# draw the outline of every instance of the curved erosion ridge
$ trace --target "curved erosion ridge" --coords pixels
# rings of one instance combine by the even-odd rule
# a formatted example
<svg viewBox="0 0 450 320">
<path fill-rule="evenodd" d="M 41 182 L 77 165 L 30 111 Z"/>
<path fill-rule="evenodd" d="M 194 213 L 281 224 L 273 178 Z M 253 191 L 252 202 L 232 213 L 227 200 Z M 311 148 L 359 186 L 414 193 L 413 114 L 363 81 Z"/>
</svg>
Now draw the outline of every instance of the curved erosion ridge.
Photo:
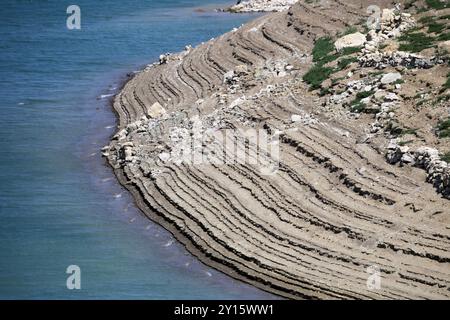
<svg viewBox="0 0 450 320">
<path fill-rule="evenodd" d="M 284 297 L 330 299 L 450 298 L 450 231 L 448 227 L 448 200 L 442 199 L 425 180 L 425 173 L 417 169 L 393 167 L 386 163 L 381 153 L 366 144 L 357 144 L 363 129 L 327 121 L 314 112 L 314 98 L 300 79 L 311 65 L 310 54 L 314 39 L 325 34 L 333 34 L 359 21 L 364 15 L 359 1 L 330 1 L 325 9 L 300 2 L 285 12 L 269 14 L 231 32 L 174 56 L 162 57 L 163 63 L 149 66 L 129 81 L 115 99 L 114 107 L 119 116 L 120 129 L 104 152 L 123 186 L 132 192 L 139 206 L 147 216 L 170 231 L 199 259 L 233 277 Z M 272 175 L 263 174 L 255 165 L 245 163 L 195 164 L 170 159 L 171 151 L 184 145 L 177 137 L 200 120 L 210 129 L 237 128 L 258 128 L 279 139 L 279 169 Z M 379 274 L 380 283 L 372 281 Z"/>
</svg>

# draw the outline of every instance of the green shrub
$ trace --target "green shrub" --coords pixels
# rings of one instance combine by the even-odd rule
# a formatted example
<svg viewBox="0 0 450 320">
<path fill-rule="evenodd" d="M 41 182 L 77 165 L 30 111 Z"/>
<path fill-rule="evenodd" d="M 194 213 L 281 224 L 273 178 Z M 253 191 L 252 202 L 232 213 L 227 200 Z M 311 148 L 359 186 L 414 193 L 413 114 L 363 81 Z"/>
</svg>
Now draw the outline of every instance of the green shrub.
<svg viewBox="0 0 450 320">
<path fill-rule="evenodd" d="M 325 67 L 323 65 L 319 64 L 314 66 L 303 76 L 303 80 L 307 83 L 309 84 L 311 89 L 318 89 L 323 81 L 327 79 L 333 72 L 333 68 Z"/>
<path fill-rule="evenodd" d="M 446 25 L 444 24 L 433 22 L 428 25 L 428 32 L 431 33 L 441 33 L 446 27 Z"/>
<path fill-rule="evenodd" d="M 356 98 L 357 100 L 361 100 L 370 96 L 374 94 L 376 92 L 373 90 L 369 91 L 366 91 L 358 92 L 356 96 Z"/>
<path fill-rule="evenodd" d="M 353 112 L 358 112 L 356 113 L 364 112 L 367 106 L 365 103 L 361 102 L 361 100 L 370 96 L 374 94 L 375 91 L 371 90 L 373 91 L 368 91 L 358 92 L 355 99 L 350 103 L 350 110 Z"/>
<path fill-rule="evenodd" d="M 444 154 L 441 158 L 442 160 L 448 163 L 450 163 L 450 152 L 448 152 Z"/>
<path fill-rule="evenodd" d="M 341 34 L 338 35 L 343 36 L 350 34 L 352 34 L 358 32 L 358 28 L 357 30 L 356 26 L 352 26 L 348 27 L 345 31 Z"/>
<path fill-rule="evenodd" d="M 448 95 L 441 95 L 437 97 L 436 102 L 437 103 L 441 102 L 442 101 L 449 101 L 450 99 L 450 94 L 446 94 Z"/>
<path fill-rule="evenodd" d="M 450 118 L 439 123 L 437 128 L 438 130 L 438 135 L 441 139 L 442 138 L 450 137 Z"/>
<path fill-rule="evenodd" d="M 448 32 L 440 34 L 437 38 L 438 41 L 445 41 L 450 40 L 450 32 Z"/>
<path fill-rule="evenodd" d="M 430 7 L 434 9 L 439 10 L 447 8 L 450 8 L 450 4 L 448 0 L 440 1 L 442 0 L 426 0 L 426 4 Z"/>
<path fill-rule="evenodd" d="M 319 96 L 323 97 L 324 96 L 330 93 L 330 92 L 329 88 L 321 88 L 319 94 Z"/>
<path fill-rule="evenodd" d="M 404 51 L 415 52 L 419 52 L 425 49 L 429 48 L 433 46 L 434 38 L 427 35 L 421 32 L 410 32 L 403 35 L 399 38 L 400 43 L 399 50 Z"/>
<path fill-rule="evenodd" d="M 314 62 L 322 62 L 322 64 L 327 57 L 327 56 L 334 51 L 334 44 L 331 37 L 327 36 L 318 39 L 315 43 L 314 47 L 312 51 L 313 59 Z"/>
<path fill-rule="evenodd" d="M 343 70 L 348 67 L 351 63 L 358 61 L 359 60 L 355 57 L 351 57 L 347 58 L 341 58 L 338 62 L 337 67 L 337 71 L 339 71 Z"/>
<path fill-rule="evenodd" d="M 354 47 L 344 48 L 340 53 L 335 53 L 334 40 L 327 35 L 316 40 L 314 47 L 312 51 L 313 61 L 316 64 L 303 76 L 303 80 L 310 85 L 310 89 L 314 90 L 320 88 L 321 84 L 324 80 L 328 79 L 330 75 L 344 69 L 353 62 L 357 61 L 357 57 L 343 58 L 338 62 L 337 68 L 325 67 L 326 64 L 335 60 L 343 56 L 358 52 L 362 49 L 359 47 Z"/>
<path fill-rule="evenodd" d="M 435 18 L 434 16 L 426 16 L 424 17 L 423 17 L 418 20 L 419 22 L 424 24 L 428 24 L 433 22 Z"/>
<path fill-rule="evenodd" d="M 359 113 L 363 112 L 366 108 L 366 104 L 362 103 L 363 102 L 359 102 L 357 103 L 352 105 L 350 109 L 351 111 L 352 112 Z"/>
<path fill-rule="evenodd" d="M 341 56 L 349 55 L 361 51 L 361 47 L 345 47 L 347 48 L 343 48 L 340 53 Z"/>
</svg>

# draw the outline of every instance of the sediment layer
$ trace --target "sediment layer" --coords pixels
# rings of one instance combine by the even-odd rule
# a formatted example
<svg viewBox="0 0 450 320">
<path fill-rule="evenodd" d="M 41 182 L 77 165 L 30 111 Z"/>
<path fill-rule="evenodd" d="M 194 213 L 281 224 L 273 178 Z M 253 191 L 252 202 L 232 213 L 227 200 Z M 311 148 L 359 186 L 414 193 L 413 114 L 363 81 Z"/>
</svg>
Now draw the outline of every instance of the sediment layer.
<svg viewBox="0 0 450 320">
<path fill-rule="evenodd" d="M 172 232 L 193 254 L 206 263 L 232 276 L 279 295 L 290 298 L 339 299 L 450 298 L 450 238 L 448 200 L 443 199 L 425 180 L 425 174 L 421 169 L 395 167 L 388 164 L 379 150 L 370 145 L 359 142 L 364 128 L 325 119 L 316 113 L 316 99 L 301 80 L 302 76 L 311 66 L 311 52 L 314 40 L 325 34 L 333 34 L 360 21 L 366 15 L 360 1 L 341 1 L 337 0 L 320 7 L 300 1 L 286 12 L 268 14 L 240 28 L 177 55 L 162 57 L 162 63 L 149 66 L 129 81 L 115 99 L 114 107 L 119 117 L 119 130 L 105 154 L 122 184 L 133 193 L 139 206 L 147 216 Z M 172 150 L 181 144 L 170 140 L 173 130 L 192 125 L 194 119 L 208 123 L 208 129 L 249 128 L 264 130 L 269 137 L 277 136 L 280 153 L 277 168 L 269 175 L 250 163 L 209 163 L 195 164 L 168 160 Z M 371 276 L 379 271 L 381 282 L 379 287 L 370 286 Z M 174 122 L 174 115 L 182 115 L 183 120 Z M 241 75 L 241 82 L 230 75 Z M 364 8 L 373 3 L 363 1 Z M 388 4 L 379 0 L 380 7 Z"/>
</svg>

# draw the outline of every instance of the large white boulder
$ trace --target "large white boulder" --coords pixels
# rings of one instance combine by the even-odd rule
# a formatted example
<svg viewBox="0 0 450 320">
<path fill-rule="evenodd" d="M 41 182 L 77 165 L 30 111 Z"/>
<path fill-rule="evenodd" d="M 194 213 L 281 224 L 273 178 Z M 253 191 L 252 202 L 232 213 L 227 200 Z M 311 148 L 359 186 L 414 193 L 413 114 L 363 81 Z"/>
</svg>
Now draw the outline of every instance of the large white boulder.
<svg viewBox="0 0 450 320">
<path fill-rule="evenodd" d="M 402 77 L 400 73 L 386 73 L 381 79 L 381 83 L 384 84 L 389 84 L 401 79 L 402 79 Z"/>
<path fill-rule="evenodd" d="M 336 40 L 335 44 L 334 44 L 337 51 L 341 51 L 343 48 L 352 47 L 358 47 L 363 46 L 366 40 L 366 36 L 360 32 L 356 32 L 356 33 L 346 35 Z"/>
<path fill-rule="evenodd" d="M 166 113 L 166 110 L 162 107 L 160 103 L 156 102 L 153 105 L 148 108 L 147 112 L 149 117 L 152 118 L 157 118 L 161 116 Z"/>
</svg>

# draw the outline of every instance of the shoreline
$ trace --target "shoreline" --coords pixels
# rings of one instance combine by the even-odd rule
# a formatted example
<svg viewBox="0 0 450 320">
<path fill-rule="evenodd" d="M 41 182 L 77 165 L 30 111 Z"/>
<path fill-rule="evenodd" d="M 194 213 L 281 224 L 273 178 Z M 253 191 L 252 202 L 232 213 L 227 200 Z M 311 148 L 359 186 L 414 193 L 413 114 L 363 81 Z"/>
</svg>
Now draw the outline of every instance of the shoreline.
<svg viewBox="0 0 450 320">
<path fill-rule="evenodd" d="M 257 288 L 277 296 L 281 298 L 285 297 L 289 297 L 289 292 L 287 292 L 280 287 L 279 289 L 264 285 L 259 280 L 252 280 L 247 276 L 238 274 L 235 269 L 229 268 L 225 265 L 226 261 L 217 261 L 208 257 L 208 255 L 197 246 L 190 237 L 184 234 L 173 225 L 165 219 L 163 215 L 158 214 L 148 206 L 138 189 L 129 184 L 122 170 L 113 168 L 110 163 L 110 165 L 117 179 L 121 186 L 128 190 L 133 197 L 136 207 L 149 219 L 166 230 L 191 254 L 202 263 L 234 279 L 251 285 Z M 299 299 L 298 295 L 292 295 L 292 298 Z"/>
<path fill-rule="evenodd" d="M 248 276 L 242 275 L 235 272 L 239 271 L 226 266 L 226 261 L 217 261 L 211 258 L 188 236 L 182 232 L 164 218 L 164 215 L 159 214 L 146 203 L 139 189 L 130 184 L 126 177 L 122 168 L 117 168 L 109 158 L 105 158 L 105 163 L 112 171 L 120 186 L 126 189 L 131 195 L 136 208 L 147 218 L 152 222 L 163 228 L 171 234 L 176 241 L 180 244 L 201 263 L 218 271 L 234 279 L 274 295 L 281 299 L 290 297 L 295 299 L 299 299 L 299 295 L 291 294 L 281 287 L 277 289 L 271 286 L 265 285 L 260 281 L 256 280 L 250 280 Z M 156 61 L 149 64 L 144 64 L 135 71 L 128 72 L 121 77 L 117 82 L 117 93 L 108 98 L 108 104 L 115 117 L 115 124 L 117 128 L 121 129 L 120 122 L 121 116 L 120 111 L 115 108 L 115 102 L 116 98 L 126 86 L 126 85 L 147 68 L 152 66 Z M 113 131 L 109 137 L 110 142 L 117 131 Z M 223 13 L 230 14 L 229 12 L 223 11 Z"/>
<path fill-rule="evenodd" d="M 194 243 L 190 237 L 184 234 L 164 218 L 164 215 L 157 214 L 145 201 L 139 189 L 130 184 L 126 177 L 122 168 L 116 168 L 111 160 L 106 158 L 104 164 L 111 169 L 120 186 L 127 190 L 132 197 L 135 207 L 149 220 L 170 233 L 175 240 L 180 244 L 195 258 L 201 263 L 216 270 L 233 279 L 250 285 L 256 288 L 275 295 L 279 299 L 283 299 L 290 296 L 283 288 L 277 289 L 271 287 L 263 284 L 257 280 L 249 280 L 249 277 L 236 273 L 237 270 L 226 267 L 226 261 L 217 261 L 207 256 L 201 248 Z M 153 66 L 157 61 L 146 64 L 144 63 L 135 70 L 126 73 L 117 80 L 117 84 L 116 93 L 112 96 L 107 98 L 107 103 L 114 115 L 116 128 L 121 128 L 120 123 L 121 117 L 120 113 L 115 107 L 115 102 L 116 98 L 126 86 L 126 85 L 147 68 Z M 249 12 L 256 15 L 255 19 L 261 18 L 261 12 Z M 118 131 L 117 130 L 109 134 L 109 142 Z M 234 14 L 223 10 L 218 12 L 226 14 Z M 211 5 L 209 10 L 219 10 Z M 298 295 L 292 295 L 292 298 L 299 299 Z M 203 6 L 195 9 L 196 10 L 204 8 Z M 175 52 L 174 55 L 180 54 L 180 52 Z"/>
<path fill-rule="evenodd" d="M 443 275 L 443 283 L 435 282 L 440 287 L 446 281 L 440 263 L 447 263 L 445 244 L 437 245 L 447 234 L 443 227 L 433 222 L 414 233 L 391 231 L 391 225 L 410 226 L 411 200 L 428 213 L 444 205 L 431 186 L 421 181 L 423 175 L 416 169 L 401 170 L 386 164 L 378 149 L 348 142 L 361 134 L 360 128 L 352 128 L 345 123 L 327 122 L 314 112 L 313 96 L 302 83 L 296 82 L 312 63 L 308 58 L 314 39 L 324 34 L 321 27 L 312 25 L 322 13 L 302 2 L 285 13 L 269 13 L 217 38 L 180 53 L 163 57 L 160 64 L 150 65 L 127 81 L 113 101 L 113 109 L 119 121 L 119 130 L 104 152 L 119 181 L 133 196 L 137 205 L 146 216 L 170 232 L 186 249 L 203 263 L 236 279 L 285 298 L 302 299 L 382 299 L 407 296 L 434 298 L 446 295 L 442 290 L 425 289 L 430 274 Z M 155 140 L 146 133 L 152 124 L 164 129 L 171 112 L 210 112 L 217 109 L 226 114 L 226 104 L 240 100 L 243 93 L 249 105 L 248 113 L 258 110 L 272 116 L 264 125 L 266 130 L 273 131 L 286 122 L 285 118 L 299 119 L 305 123 L 304 132 L 288 126 L 289 135 L 283 136 L 281 142 L 288 158 L 284 164 L 285 171 L 273 181 L 256 173 L 251 169 L 231 166 L 223 169 L 214 166 L 191 169 L 187 166 L 163 164 L 151 158 L 158 148 L 148 150 L 143 140 L 153 144 Z M 388 284 L 385 290 L 378 292 L 366 287 L 367 269 L 380 264 L 385 269 L 383 274 Z M 275 97 L 263 90 L 268 84 L 286 95 L 290 93 L 301 108 L 292 106 L 282 100 L 275 110 L 265 110 L 264 103 Z M 397 273 L 411 274 L 401 267 L 409 263 L 411 258 L 416 260 L 412 273 L 420 275 L 420 279 L 413 278 L 409 281 L 421 289 L 410 291 L 408 284 L 399 284 L 395 278 Z M 337 10 L 329 7 L 328 16 L 347 14 L 355 24 L 364 15 L 352 6 L 336 2 Z M 325 33 L 336 34 L 349 23 L 337 18 Z M 144 160 L 154 161 L 158 170 L 167 168 L 166 174 L 152 172 L 139 164 Z M 420 239 L 431 239 L 435 252 L 422 253 Z M 273 233 L 272 221 L 265 220 L 274 211 L 282 221 Z M 290 169 L 295 158 L 300 158 L 308 170 Z M 229 179 L 222 194 L 218 195 L 214 183 L 222 184 L 221 179 Z M 227 73 L 238 71 L 245 80 L 227 80 Z M 354 166 L 355 161 L 367 162 L 364 175 Z M 401 266 L 397 271 L 384 262 L 391 259 Z M 255 80 L 255 74 L 263 74 L 254 88 L 248 84 Z M 248 246 L 240 246 L 239 238 L 248 236 Z M 381 233 L 381 240 L 372 240 L 374 230 Z M 281 67 L 270 63 L 279 59 L 287 62 Z M 242 67 L 243 62 L 252 68 L 253 76 Z M 392 256 L 391 248 L 404 254 Z M 426 191 L 418 196 L 414 188 Z M 381 248 L 377 246 L 377 241 L 386 241 Z M 349 158 L 354 162 L 341 168 Z M 223 50 L 232 52 L 234 61 Z M 241 203 L 252 202 L 248 209 Z M 252 121 L 261 121 L 252 113 Z M 388 235 L 394 232 L 397 238 L 391 239 Z M 363 175 L 370 182 L 360 182 Z M 411 242 L 418 246 L 401 246 Z M 293 96 L 291 87 L 299 91 Z M 346 224 L 347 219 L 353 219 L 352 224 Z M 337 215 L 344 223 L 335 221 Z M 157 137 L 165 143 L 167 138 Z M 226 225 L 233 222 L 234 229 Z M 291 196 L 294 191 L 299 199 Z M 143 86 L 148 92 L 142 94 Z"/>
</svg>

